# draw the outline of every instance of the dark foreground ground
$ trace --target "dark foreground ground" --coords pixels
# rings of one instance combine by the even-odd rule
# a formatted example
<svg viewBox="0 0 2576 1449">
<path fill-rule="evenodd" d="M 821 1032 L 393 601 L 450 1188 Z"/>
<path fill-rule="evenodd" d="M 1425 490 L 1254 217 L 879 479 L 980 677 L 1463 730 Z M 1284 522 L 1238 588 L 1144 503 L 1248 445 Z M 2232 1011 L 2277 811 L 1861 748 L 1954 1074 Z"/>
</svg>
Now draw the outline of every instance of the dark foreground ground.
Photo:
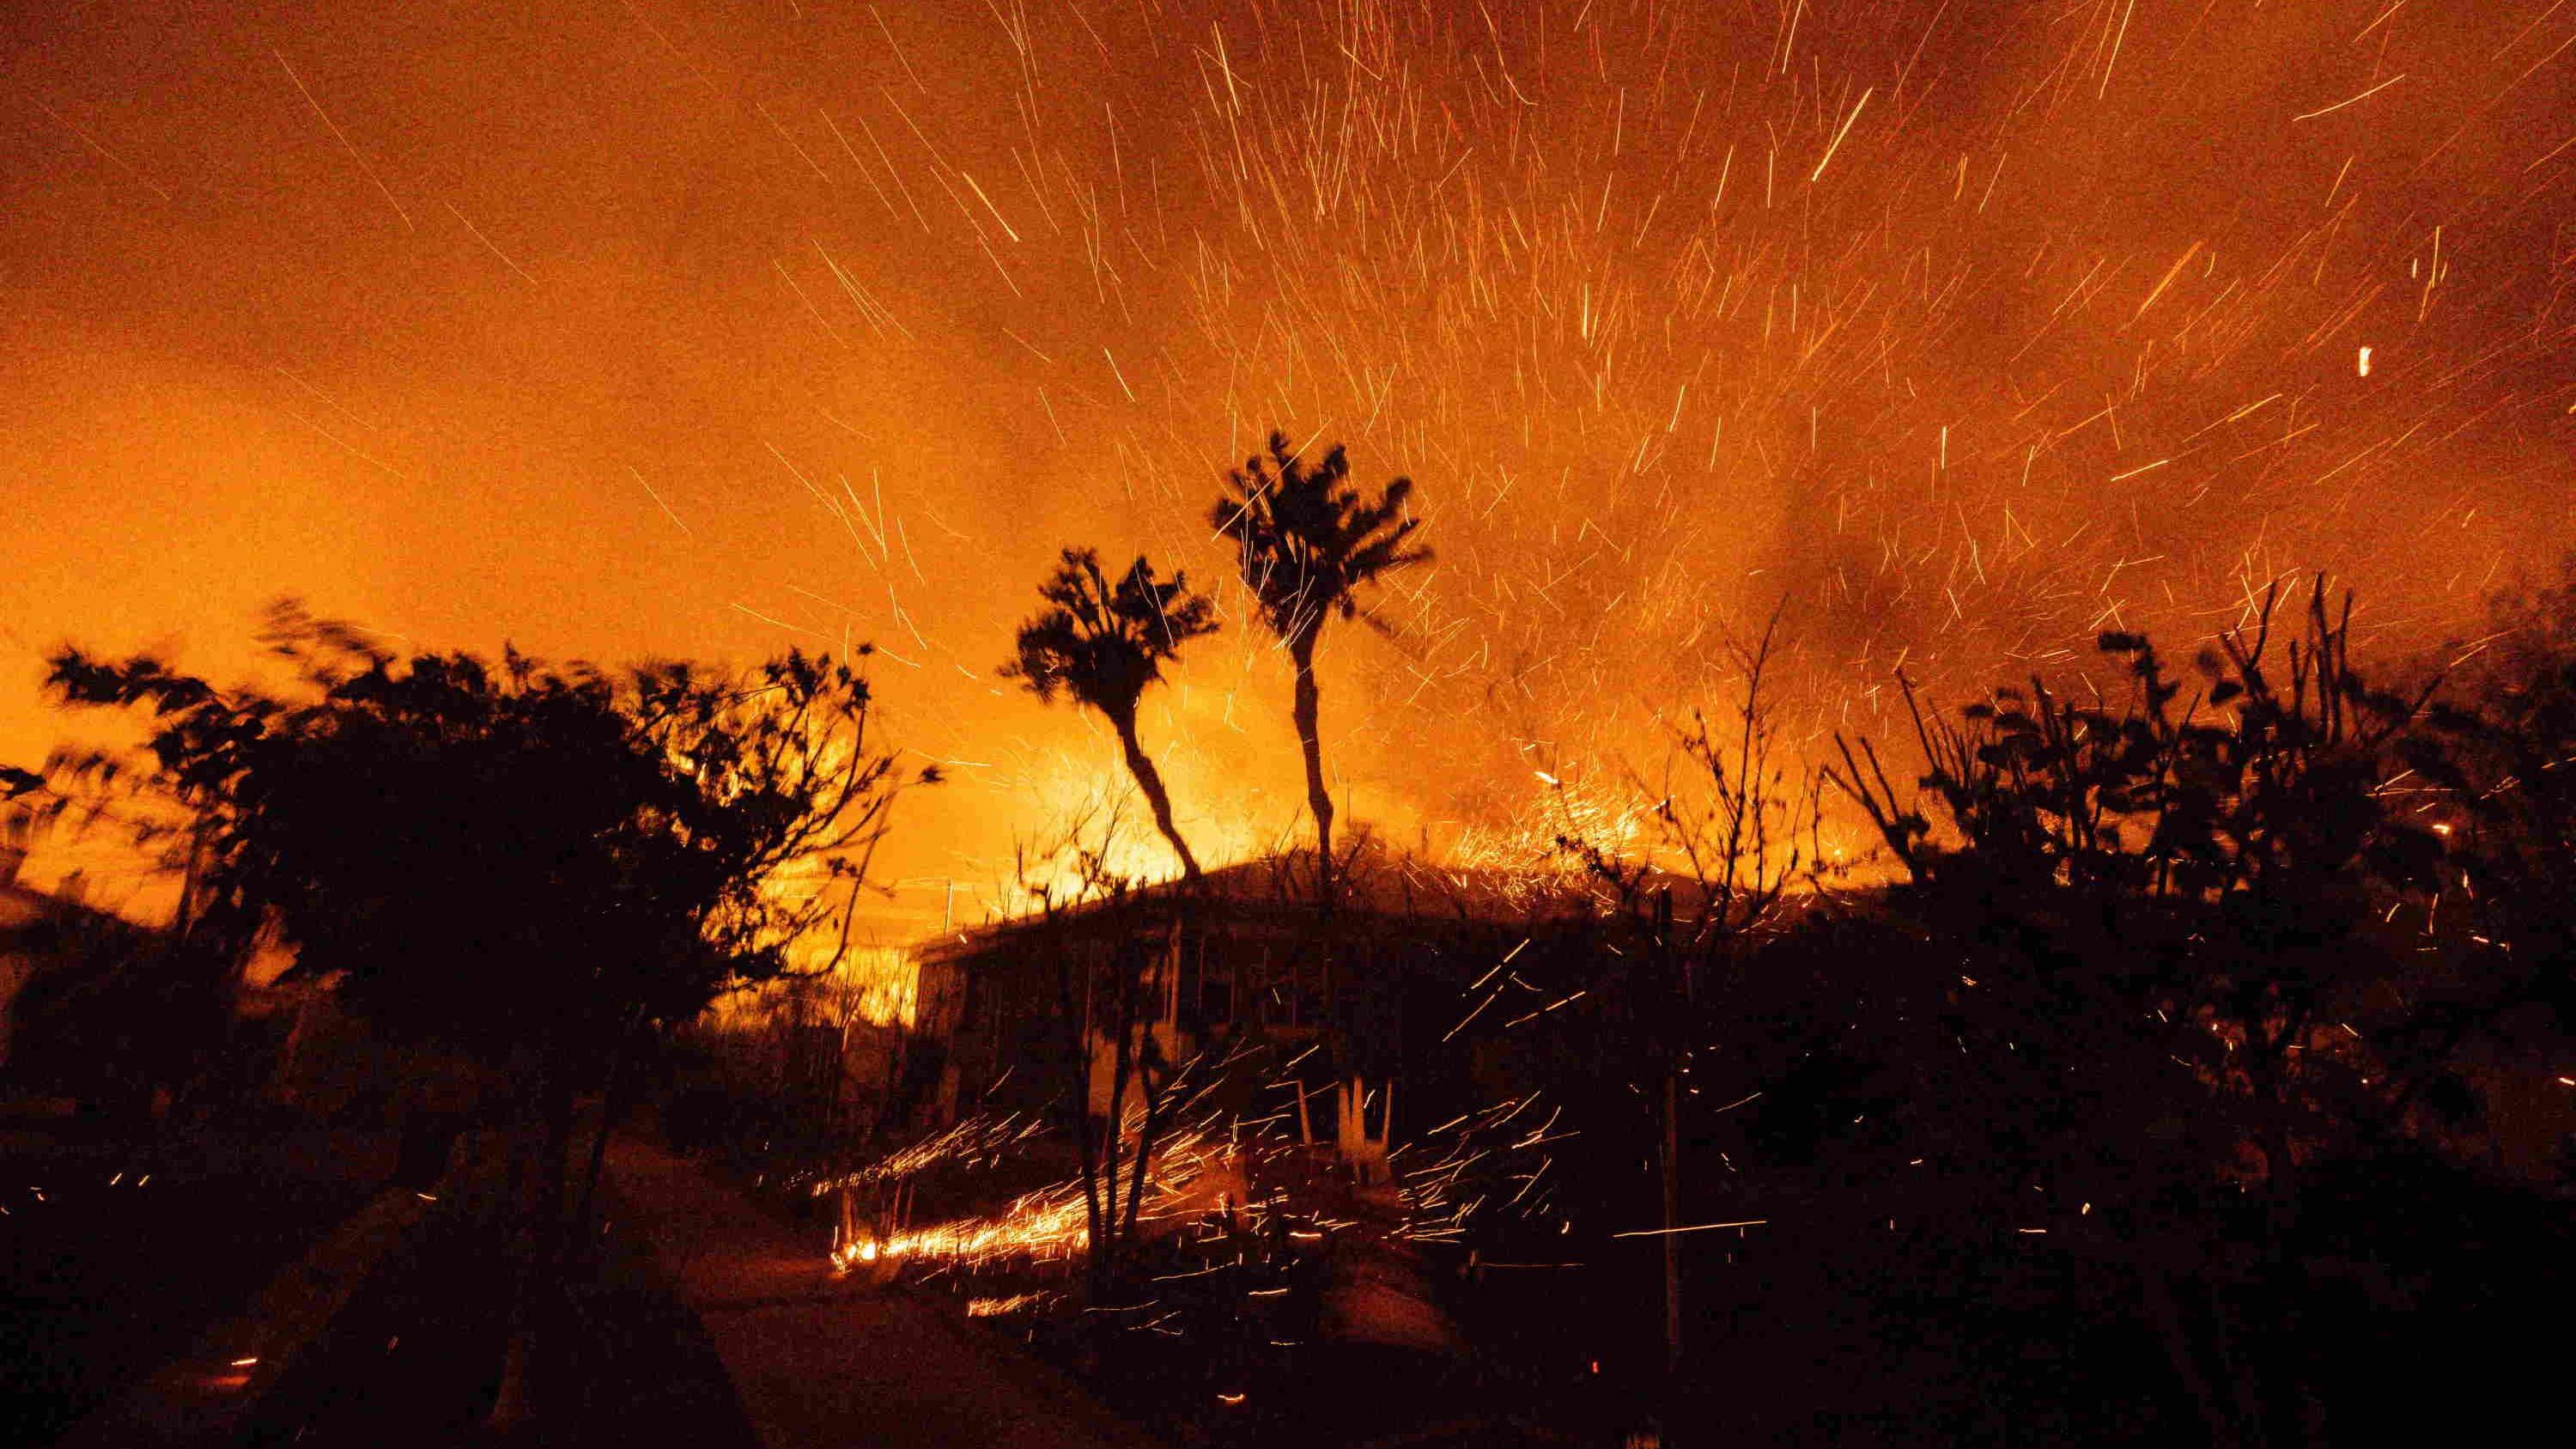
<svg viewBox="0 0 2576 1449">
<path fill-rule="evenodd" d="M 617 1156 L 597 1252 L 542 1340 L 540 1443 L 580 1446 L 679 1443 L 737 1449 L 768 1443 L 1165 1443 L 1194 1449 L 1615 1443 L 1659 1420 L 1670 1444 L 1918 1445 L 2212 1442 L 2120 1260 L 2073 1239 L 1835 1223 L 1825 1209 L 1700 1242 L 1691 1260 L 1693 1350 L 1675 1396 L 1658 1387 L 1651 1251 L 1577 1272 L 1522 1268 L 1434 1274 L 1438 1296 L 1476 1352 L 1430 1353 L 1336 1343 L 1316 1329 L 1313 1285 L 1282 1277 L 1263 1317 L 1243 1318 L 1220 1274 L 1166 1284 L 1155 1328 L 1105 1332 L 1070 1313 L 967 1317 L 968 1303 L 1050 1288 L 1046 1274 L 988 1274 L 894 1290 L 824 1272 L 821 1234 L 752 1203 L 717 1176 L 643 1142 Z M 2565 1205 L 2426 1162 L 2390 1159 L 2317 1182 L 2291 1257 L 2275 1266 L 2213 1260 L 2181 1293 L 2188 1328 L 2277 1396 L 2267 1416 L 2301 1444 L 2359 1444 L 2470 1434 L 2558 1416 L 2559 1319 L 2576 1285 L 2576 1230 Z M 0 1441 L 40 1445 L 187 1343 L 393 1175 L 392 1143 L 281 1133 L 142 1149 L 66 1134 L 14 1137 L 0 1194 L 0 1260 L 10 1352 L 0 1355 Z M 414 1446 L 483 1443 L 507 1332 L 504 1237 L 494 1216 L 460 1201 L 424 1218 L 260 1400 L 234 1443 Z M 1080 1408 L 1068 1377 L 1142 1434 Z"/>
<path fill-rule="evenodd" d="M 494 1401 L 508 1328 L 506 1285 L 498 1270 L 500 1238 L 490 1223 L 452 1214 L 435 1220 L 352 1301 L 327 1337 L 283 1379 L 254 1415 L 245 1441 L 253 1445 L 364 1446 L 409 1449 L 485 1442 L 483 1423 Z M 758 1445 L 704 1329 L 631 1236 L 611 1229 L 587 1278 L 571 1290 L 537 1375 L 547 1391 L 533 1442 L 578 1446 L 690 1445 L 713 1449 L 754 1449 Z"/>
<path fill-rule="evenodd" d="M 25 1111 L 0 1128 L 0 1445 L 51 1445 L 185 1354 L 209 1326 L 249 1311 L 261 1288 L 382 1193 L 407 1191 L 423 1164 L 405 1162 L 399 1133 L 276 1119 L 155 1132 L 150 1126 Z M 320 1335 L 291 1359 L 224 1443 L 423 1446 L 482 1443 L 507 1329 L 506 1239 L 487 1204 L 455 1203 L 429 1213 L 368 1275 Z M 554 1393 L 541 1442 L 573 1445 L 680 1442 L 729 1449 L 756 1445 L 697 1317 L 680 1305 L 630 1236 L 604 1233 L 595 1264 L 568 1295 L 542 1380 Z"/>
<path fill-rule="evenodd" d="M 390 1135 L 248 1127 L 169 1139 L 83 1117 L 22 1116 L 0 1128 L 0 1343 L 0 1440 L 43 1445 L 180 1350 L 208 1323 L 232 1311 L 309 1244 L 368 1200 L 394 1169 L 395 1145 Z"/>
<path fill-rule="evenodd" d="M 1507 1266 L 1436 1255 L 1427 1282 L 1465 1351 L 1432 1354 L 1334 1341 L 1319 1325 L 1321 1264 L 1222 1269 L 1223 1250 L 1158 1263 L 1150 1304 L 1121 1332 L 1079 1312 L 1064 1268 L 986 1266 L 933 1273 L 913 1289 L 988 1334 L 1026 1344 L 1168 1443 L 1213 1449 L 1335 1449 L 1513 1443 L 1617 1445 L 1657 1431 L 1665 1444 L 1934 1449 L 1971 1445 L 2372 1444 L 2453 1439 L 2564 1419 L 2561 1318 L 2576 1295 L 2576 1216 L 2570 1198 L 2401 1146 L 2309 1173 L 2293 1221 L 2266 1231 L 2257 1199 L 2227 1192 L 2131 1214 L 1933 1212 L 1933 1193 L 1902 1217 L 1865 1216 L 1841 1193 L 1747 1203 L 1759 1227 L 1691 1236 L 1685 1258 L 1688 1351 L 1674 1383 L 1661 1382 L 1659 1248 L 1648 1238 L 1566 1253 L 1524 1243 Z"/>
<path fill-rule="evenodd" d="M 535 1423 L 511 1442 L 579 1447 L 674 1443 L 716 1448 L 861 1443 L 888 1449 L 1007 1443 L 1032 1449 L 1145 1449 L 1149 1442 L 1032 1359 L 982 1340 L 910 1294 L 830 1269 L 818 1242 L 784 1227 L 698 1168 L 642 1140 L 613 1146 L 597 1244 L 538 1336 Z M 483 1425 L 494 1400 L 509 1320 L 498 1193 L 460 1194 L 409 1236 L 258 1406 L 238 1441 L 255 1444 L 423 1446 L 498 1442 Z"/>
</svg>

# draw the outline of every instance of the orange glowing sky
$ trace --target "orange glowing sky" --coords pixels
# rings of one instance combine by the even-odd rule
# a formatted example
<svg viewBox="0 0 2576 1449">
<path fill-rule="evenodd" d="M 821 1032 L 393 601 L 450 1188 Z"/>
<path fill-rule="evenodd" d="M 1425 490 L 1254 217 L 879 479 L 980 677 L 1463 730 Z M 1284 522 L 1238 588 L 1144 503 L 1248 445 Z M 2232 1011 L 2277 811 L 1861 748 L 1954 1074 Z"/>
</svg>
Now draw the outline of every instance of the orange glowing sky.
<svg viewBox="0 0 2576 1449">
<path fill-rule="evenodd" d="M 0 759 L 33 763 L 63 733 L 34 688 L 45 647 L 165 648 L 222 677 L 248 668 L 252 611 L 281 592 L 424 644 L 617 661 L 651 653 L 747 661 L 788 644 L 873 638 L 891 727 L 960 780 L 906 807 L 891 864 L 911 921 L 997 879 L 1014 834 L 1041 829 L 1117 759 L 1105 736 L 991 678 L 1052 552 L 1071 541 L 1224 577 L 1203 517 L 1221 471 L 1271 427 L 1350 444 L 1362 480 L 1410 473 L 1440 561 L 1386 596 L 1388 632 L 1327 641 L 1326 732 L 1356 815 L 1435 847 L 1533 818 L 1537 767 L 1574 779 L 1653 754 L 1656 718 L 1709 687 L 1719 620 L 1788 600 L 1808 724 L 1868 723 L 1896 663 L 1952 691 L 2009 669 L 2078 664 L 2091 631 L 2114 621 L 2195 637 L 2234 617 L 2249 583 L 2321 566 L 2357 579 L 2373 636 L 2419 645 L 2470 628 L 2482 592 L 2569 543 L 2576 11 L 2562 5 L 2095 0 L 1678 5 L 977 0 L 939 5 L 602 0 L 598 4 L 16 7 L 0 80 L 0 499 Z M 1145 731 L 1203 856 L 1238 856 L 1298 823 L 1285 670 L 1226 597 L 1230 626 L 1149 709 Z"/>
</svg>

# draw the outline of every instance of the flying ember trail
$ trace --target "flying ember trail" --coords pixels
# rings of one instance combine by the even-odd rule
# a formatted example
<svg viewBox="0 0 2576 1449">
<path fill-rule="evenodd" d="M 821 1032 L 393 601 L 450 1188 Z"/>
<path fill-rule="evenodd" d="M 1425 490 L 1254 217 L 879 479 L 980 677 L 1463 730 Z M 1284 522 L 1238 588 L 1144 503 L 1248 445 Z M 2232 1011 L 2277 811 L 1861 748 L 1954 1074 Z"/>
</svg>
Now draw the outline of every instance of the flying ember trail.
<svg viewBox="0 0 2576 1449">
<path fill-rule="evenodd" d="M 993 802 L 906 835 L 904 873 L 982 886 L 1017 829 L 1118 777 L 1115 745 L 993 679 L 1028 583 L 1070 541 L 1191 571 L 1226 623 L 1143 719 L 1187 828 L 1213 863 L 1261 850 L 1297 821 L 1280 659 L 1206 525 L 1220 477 L 1279 427 L 1299 446 L 1348 445 L 1359 482 L 1406 474 L 1437 564 L 1394 577 L 1324 669 L 1334 758 L 1358 818 L 1448 858 L 1495 863 L 1542 855 L 1564 802 L 1662 757 L 1674 714 L 1724 688 L 1723 643 L 1780 607 L 1801 734 L 1873 724 L 1900 668 L 1936 698 L 2034 669 L 2082 669 L 2104 627 L 2202 640 L 2284 575 L 2328 569 L 2360 586 L 2365 647 L 2415 649 L 2462 629 L 2485 591 L 2566 545 L 2575 12 L 2537 1 L 2434 12 L 2374 3 L 1624 3 L 785 6 L 741 16 L 671 0 L 530 17 L 313 15 L 194 37 L 155 60 L 104 21 L 74 21 L 18 73 L 29 117 L 6 146 L 53 175 L 62 206 L 0 223 L 5 259 L 41 304 L 111 338 L 106 360 L 11 320 L 12 351 L 60 416 L 120 417 L 174 387 L 196 406 L 149 441 L 49 425 L 5 443 L 25 474 L 76 480 L 145 461 L 155 497 L 191 490 L 226 547 L 335 560 L 367 536 L 402 539 L 373 599 L 389 627 L 456 629 L 543 613 L 558 653 L 876 641 L 904 738 Z M 163 288 L 174 255 L 209 259 Z"/>
</svg>

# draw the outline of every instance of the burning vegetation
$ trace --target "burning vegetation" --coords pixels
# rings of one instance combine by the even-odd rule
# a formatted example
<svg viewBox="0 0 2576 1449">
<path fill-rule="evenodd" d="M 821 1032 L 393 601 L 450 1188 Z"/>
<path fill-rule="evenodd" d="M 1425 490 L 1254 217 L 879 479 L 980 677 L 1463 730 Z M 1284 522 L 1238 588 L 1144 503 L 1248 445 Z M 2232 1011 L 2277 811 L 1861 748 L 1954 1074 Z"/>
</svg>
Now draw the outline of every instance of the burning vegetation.
<svg viewBox="0 0 2576 1449">
<path fill-rule="evenodd" d="M 386 1086 L 427 1186 L 469 1178 L 505 1318 L 493 1426 L 526 1428 L 558 1299 L 592 1252 L 610 1139 L 633 1114 L 777 1202 L 844 1292 L 923 1290 L 1055 1357 L 1181 1443 L 1365 1442 L 1393 1432 L 1871 1442 L 2324 1442 L 2420 1421 L 2402 1386 L 2441 1374 L 2489 1402 L 2543 1371 L 2482 1325 L 2557 1302 L 2576 1132 L 2576 615 L 2568 506 L 2576 15 L 2562 4 L 1870 0 L 1721 11 L 1649 1 L 777 7 L 754 16 L 655 0 L 577 13 L 268 16 L 174 28 L 148 52 L 91 13 L 35 20 L 18 150 L 50 202 L 0 219 L 0 266 L 30 294 L 1 324 L 32 399 L 0 445 L 37 487 L 6 603 L 46 630 L 165 619 L 354 577 L 355 606 L 428 637 L 535 625 L 565 647 L 768 660 L 603 668 L 441 649 L 282 606 L 239 660 L 48 653 L 46 702 L 133 721 L 132 750 L 70 746 L 1 776 L 9 867 L 116 838 L 171 902 L 161 929 L 30 906 L 6 945 L 0 1067 L 140 1120 L 278 1108 L 362 1037 L 427 1068 Z M 210 551 L 173 606 L 100 540 L 166 535 L 181 501 Z M 446 1157 L 453 1116 L 493 1138 Z"/>
</svg>

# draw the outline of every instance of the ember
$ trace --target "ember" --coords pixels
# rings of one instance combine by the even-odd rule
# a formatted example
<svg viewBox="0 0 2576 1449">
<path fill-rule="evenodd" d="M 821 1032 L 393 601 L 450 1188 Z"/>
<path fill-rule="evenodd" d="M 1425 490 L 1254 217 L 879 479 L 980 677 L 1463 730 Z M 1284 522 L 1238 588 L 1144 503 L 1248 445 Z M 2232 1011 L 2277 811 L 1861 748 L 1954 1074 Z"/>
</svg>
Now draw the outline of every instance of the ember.
<svg viewBox="0 0 2576 1449">
<path fill-rule="evenodd" d="M 2278 1443 L 2396 1432 L 2391 1383 L 2554 1382 L 2493 1331 L 2556 1305 L 2576 1147 L 2576 369 L 2576 7 L 2563 0 L 1787 0 L 1721 9 L 1666 0 L 966 0 L 912 5 L 136 6 L 109 1 L 13 15 L 0 448 L 14 546 L 0 597 L 0 1137 L 37 1143 L 0 1220 L 76 1246 L 260 1144 L 321 1162 L 418 1235 L 353 1218 L 246 1311 L 366 1323 L 334 1346 L 172 1320 L 173 1381 L 350 1404 L 467 1401 L 496 1440 L 557 1440 L 546 1406 L 646 1403 L 544 1336 L 629 1328 L 752 1396 L 818 1373 L 706 1356 L 883 1331 L 899 1283 L 993 1339 L 1051 1356 L 1172 1443 L 1250 1447 L 1523 1436 L 1602 1444 L 1834 1438 Z M 683 1334 L 692 1312 L 759 1314 L 783 1258 L 828 1332 Z M 1010 1377 L 979 1370 L 866 1380 L 887 1421 L 979 1436 L 901 1395 Z M 237 1438 L 333 1437 L 320 1409 L 243 1405 Z M 48 1426 L 107 1388 L 30 1359 Z M 126 1371 L 67 1308 L 27 1337 Z M 780 1213 L 784 1243 L 716 1210 L 736 1188 Z M 474 1357 L 445 1390 L 322 1381 L 429 1372 Z M 53 1248 L 35 1248 L 0 1295 L 35 1304 Z"/>
</svg>

